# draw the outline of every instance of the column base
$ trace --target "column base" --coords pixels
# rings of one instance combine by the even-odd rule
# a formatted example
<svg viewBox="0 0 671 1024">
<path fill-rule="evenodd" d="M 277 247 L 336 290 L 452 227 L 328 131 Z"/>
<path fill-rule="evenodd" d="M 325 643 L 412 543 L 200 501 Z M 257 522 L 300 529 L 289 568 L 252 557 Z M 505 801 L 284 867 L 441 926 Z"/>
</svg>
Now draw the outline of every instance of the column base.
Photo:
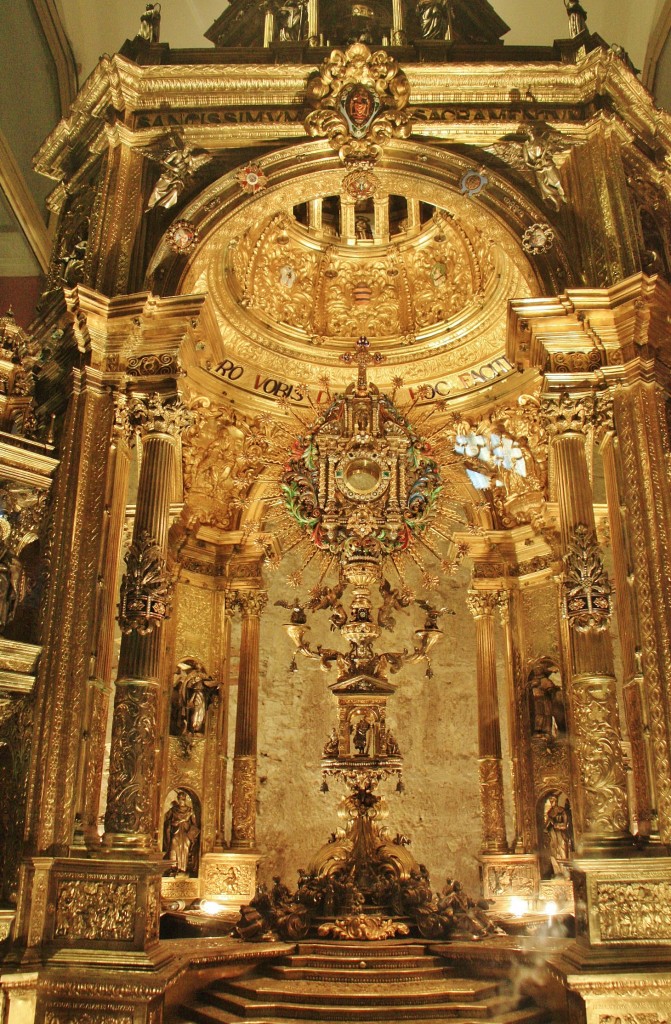
<svg viewBox="0 0 671 1024">
<path fill-rule="evenodd" d="M 480 856 L 483 897 L 494 903 L 494 912 L 514 913 L 516 905 L 513 901 L 524 900 L 527 904 L 529 910 L 535 910 L 539 897 L 540 879 L 538 857 L 533 854 L 495 854 L 487 852 Z"/>
<path fill-rule="evenodd" d="M 157 855 L 143 859 L 110 855 L 96 858 L 34 858 L 24 866 L 25 881 L 31 888 L 30 916 L 24 950 L 20 956 L 21 963 L 59 963 L 155 970 L 169 959 L 169 955 L 158 951 L 160 899 L 160 877 L 165 864 Z"/>
<path fill-rule="evenodd" d="M 615 952 L 619 963 L 628 949 L 634 960 L 639 962 L 651 953 L 653 959 L 660 957 L 671 964 L 671 858 L 644 856 L 612 858 L 577 858 L 570 864 L 575 896 L 577 949 L 573 960 L 584 964 L 588 958 L 611 960 Z"/>
</svg>

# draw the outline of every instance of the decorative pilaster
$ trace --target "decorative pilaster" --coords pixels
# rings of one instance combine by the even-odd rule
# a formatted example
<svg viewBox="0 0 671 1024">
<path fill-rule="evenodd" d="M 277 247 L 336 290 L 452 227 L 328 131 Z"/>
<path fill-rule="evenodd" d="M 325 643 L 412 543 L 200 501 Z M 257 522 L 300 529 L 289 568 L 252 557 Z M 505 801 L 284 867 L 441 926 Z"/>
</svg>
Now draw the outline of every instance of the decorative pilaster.
<svg viewBox="0 0 671 1024">
<path fill-rule="evenodd" d="M 482 819 L 482 853 L 503 853 L 507 852 L 499 713 L 497 695 L 496 662 L 493 613 L 500 603 L 500 593 L 481 590 L 469 590 L 467 598 L 467 605 L 475 619 L 476 635 L 480 799 Z"/>
<path fill-rule="evenodd" d="M 161 623 L 169 612 L 173 581 L 166 568 L 167 545 L 176 437 L 192 421 L 178 396 L 163 398 L 155 394 L 147 398 L 134 398 L 129 405 L 130 422 L 142 435 L 143 452 L 132 544 L 126 557 L 127 569 L 122 581 L 119 620 L 123 635 L 116 688 L 108 796 L 104 844 L 111 849 L 150 852 L 156 849 L 157 816 L 156 807 L 159 687 L 163 641 Z"/>
<path fill-rule="evenodd" d="M 551 469 L 559 510 L 561 540 L 564 553 L 564 576 L 562 584 L 562 609 L 566 625 L 563 634 L 566 648 L 565 657 L 570 676 L 569 697 L 574 768 L 572 772 L 574 825 L 579 853 L 628 837 L 628 810 L 611 641 L 607 628 L 610 615 L 610 589 L 596 538 L 592 493 L 586 451 L 586 435 L 594 417 L 594 399 L 591 394 L 573 398 L 563 392 L 557 396 L 547 396 L 542 403 L 551 445 Z"/>
<path fill-rule="evenodd" d="M 233 774 L 231 847 L 241 849 L 253 849 L 255 845 L 256 803 L 256 781 L 258 702 L 259 648 L 260 616 L 267 602 L 267 594 L 263 591 L 249 589 L 232 591 L 231 607 L 240 610 L 242 616 Z"/>
<path fill-rule="evenodd" d="M 656 826 L 653 821 L 656 798 L 654 794 L 652 765 L 653 757 L 650 739 L 649 714 L 642 674 L 640 633 L 632 568 L 627 539 L 626 506 L 619 498 L 624 491 L 618 439 L 614 429 L 612 400 L 607 396 L 601 396 L 599 403 L 599 425 L 598 436 L 603 463 L 613 559 L 623 677 L 623 701 L 631 754 L 633 781 L 633 812 L 639 836 L 648 837 Z"/>
</svg>

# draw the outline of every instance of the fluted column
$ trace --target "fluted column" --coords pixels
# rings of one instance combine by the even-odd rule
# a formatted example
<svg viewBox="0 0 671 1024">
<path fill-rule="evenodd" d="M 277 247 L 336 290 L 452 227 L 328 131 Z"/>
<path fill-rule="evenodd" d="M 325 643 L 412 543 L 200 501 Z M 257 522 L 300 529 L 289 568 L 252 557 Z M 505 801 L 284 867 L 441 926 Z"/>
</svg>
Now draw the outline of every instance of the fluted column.
<svg viewBox="0 0 671 1024">
<path fill-rule="evenodd" d="M 242 615 L 233 774 L 231 847 L 241 849 L 251 849 L 255 846 L 256 802 L 256 773 L 257 751 L 259 652 L 260 616 L 267 601 L 267 594 L 259 590 L 239 590 L 233 592 L 231 605 L 240 610 Z"/>
<path fill-rule="evenodd" d="M 403 0 L 392 0 L 392 45 L 397 46 L 403 45 L 406 41 L 404 19 Z"/>
<path fill-rule="evenodd" d="M 573 399 L 563 392 L 557 396 L 546 396 L 542 404 L 551 445 L 551 463 L 558 506 L 564 563 L 562 587 L 562 607 L 565 624 L 563 635 L 566 663 L 569 673 L 569 700 L 573 764 L 572 779 L 573 816 L 578 852 L 594 850 L 629 836 L 626 778 L 623 762 L 611 639 L 608 630 L 610 614 L 610 588 L 596 536 L 593 500 L 585 445 L 588 431 L 595 414 L 593 395 Z"/>
<path fill-rule="evenodd" d="M 104 844 L 109 848 L 142 852 L 155 851 L 158 826 L 155 795 L 158 782 L 158 758 L 159 680 L 164 639 L 161 624 L 169 612 L 173 582 L 166 565 L 170 505 L 174 475 L 175 443 L 178 434 L 190 423 L 190 417 L 177 395 L 164 399 L 152 394 L 148 399 L 136 398 L 129 405 L 130 423 L 138 429 L 142 438 L 142 459 L 132 544 L 126 557 L 127 569 L 122 581 L 119 622 L 123 633 L 116 686 Z"/>
<path fill-rule="evenodd" d="M 308 41 L 310 46 L 315 46 L 319 45 L 319 0 L 308 0 Z"/>
<path fill-rule="evenodd" d="M 481 811 L 482 817 L 482 851 L 488 853 L 503 853 L 507 852 L 499 712 L 497 694 L 496 659 L 494 636 L 494 611 L 500 603 L 498 591 L 470 590 L 467 596 L 467 604 L 475 620 L 476 632 L 478 713 L 479 771 Z"/>
</svg>

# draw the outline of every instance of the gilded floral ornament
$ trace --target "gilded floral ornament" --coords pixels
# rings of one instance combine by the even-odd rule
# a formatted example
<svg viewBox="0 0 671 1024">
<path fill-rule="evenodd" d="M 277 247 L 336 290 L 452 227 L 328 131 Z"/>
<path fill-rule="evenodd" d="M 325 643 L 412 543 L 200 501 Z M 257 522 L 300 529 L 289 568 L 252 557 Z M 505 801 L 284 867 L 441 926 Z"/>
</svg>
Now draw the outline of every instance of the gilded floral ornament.
<svg viewBox="0 0 671 1024">
<path fill-rule="evenodd" d="M 525 251 L 532 255 L 538 255 L 546 253 L 551 249 L 554 243 L 554 232 L 547 223 L 535 223 L 526 229 L 522 236 L 522 246 Z"/>
<path fill-rule="evenodd" d="M 166 240 L 171 250 L 178 255 L 189 255 L 195 248 L 199 239 L 199 234 L 198 230 L 194 224 L 188 220 L 178 219 L 170 228 L 166 234 Z"/>
<path fill-rule="evenodd" d="M 236 179 L 243 192 L 253 195 L 261 191 L 267 187 L 268 179 L 261 166 L 257 163 L 249 163 L 236 173 Z"/>
<path fill-rule="evenodd" d="M 571 626 L 579 632 L 602 631 L 606 629 L 611 615 L 611 585 L 602 561 L 599 547 L 595 532 L 582 523 L 573 528 L 564 560 L 565 572 L 563 588 L 563 614 Z"/>
<path fill-rule="evenodd" d="M 313 137 L 325 137 L 344 163 L 361 161 L 374 162 L 379 159 L 383 148 L 392 138 L 408 138 L 412 129 L 412 115 L 407 106 L 409 98 L 409 82 L 395 59 L 382 50 L 372 53 L 364 43 L 354 43 L 346 51 L 334 50 L 308 84 L 307 100 L 315 108 L 305 119 L 306 132 Z"/>
<path fill-rule="evenodd" d="M 174 437 L 178 436 L 192 424 L 194 417 L 192 412 L 185 407 L 179 395 L 175 394 L 165 397 L 155 392 L 147 396 L 134 396 L 127 405 L 129 423 L 132 430 L 138 430 L 142 435 L 153 434 L 167 434 Z"/>
<path fill-rule="evenodd" d="M 342 186 L 344 193 L 356 200 L 363 200 L 373 197 L 376 193 L 380 182 L 370 168 L 363 166 L 347 173 L 343 179 Z"/>
<path fill-rule="evenodd" d="M 125 557 L 127 570 L 122 579 L 119 609 L 119 623 L 122 633 L 128 634 L 135 630 L 141 636 L 147 635 L 160 626 L 163 620 L 169 616 L 174 582 L 167 568 L 159 546 L 147 531 L 143 531 L 138 539 L 133 541 Z"/>
</svg>

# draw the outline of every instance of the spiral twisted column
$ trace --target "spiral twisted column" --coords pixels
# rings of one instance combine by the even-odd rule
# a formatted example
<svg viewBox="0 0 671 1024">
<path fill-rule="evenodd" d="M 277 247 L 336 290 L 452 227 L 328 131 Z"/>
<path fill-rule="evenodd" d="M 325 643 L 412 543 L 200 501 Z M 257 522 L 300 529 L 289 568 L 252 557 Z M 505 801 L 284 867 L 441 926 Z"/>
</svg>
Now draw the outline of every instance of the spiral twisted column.
<svg viewBox="0 0 671 1024">
<path fill-rule="evenodd" d="M 578 853 L 596 851 L 629 836 L 626 775 L 623 761 L 611 638 L 608 631 L 610 615 L 610 586 L 604 569 L 596 534 L 592 492 L 586 450 L 587 437 L 596 419 L 595 399 L 591 394 L 575 397 L 564 393 L 544 397 L 542 409 L 550 441 L 556 499 L 558 503 L 564 566 L 562 586 L 563 641 L 569 676 L 568 696 L 571 722 L 573 769 L 571 773 L 574 829 Z"/>
<path fill-rule="evenodd" d="M 494 610 L 500 606 L 500 592 L 471 589 L 467 596 L 467 605 L 475 620 L 476 638 L 478 714 L 479 773 L 482 828 L 482 853 L 508 853 L 506 836 L 499 711 L 497 693 L 496 656 L 494 633 Z"/>
<path fill-rule="evenodd" d="M 126 559 L 127 569 L 122 581 L 119 621 L 123 633 L 116 684 L 104 844 L 110 849 L 148 852 L 156 850 L 158 822 L 155 795 L 158 782 L 159 761 L 158 757 L 159 687 L 162 651 L 164 647 L 161 625 L 169 613 L 173 583 L 166 562 L 176 438 L 191 422 L 191 416 L 176 395 L 165 399 L 153 394 L 147 398 L 135 398 L 129 404 L 129 423 L 142 437 L 142 459 L 132 543 Z"/>
<path fill-rule="evenodd" d="M 232 808 L 231 847 L 237 849 L 253 849 L 256 841 L 257 737 L 258 723 L 259 653 L 260 618 L 267 601 L 267 593 L 257 589 L 231 591 L 231 608 L 239 610 L 242 616 L 234 756 L 232 786 Z"/>
</svg>

